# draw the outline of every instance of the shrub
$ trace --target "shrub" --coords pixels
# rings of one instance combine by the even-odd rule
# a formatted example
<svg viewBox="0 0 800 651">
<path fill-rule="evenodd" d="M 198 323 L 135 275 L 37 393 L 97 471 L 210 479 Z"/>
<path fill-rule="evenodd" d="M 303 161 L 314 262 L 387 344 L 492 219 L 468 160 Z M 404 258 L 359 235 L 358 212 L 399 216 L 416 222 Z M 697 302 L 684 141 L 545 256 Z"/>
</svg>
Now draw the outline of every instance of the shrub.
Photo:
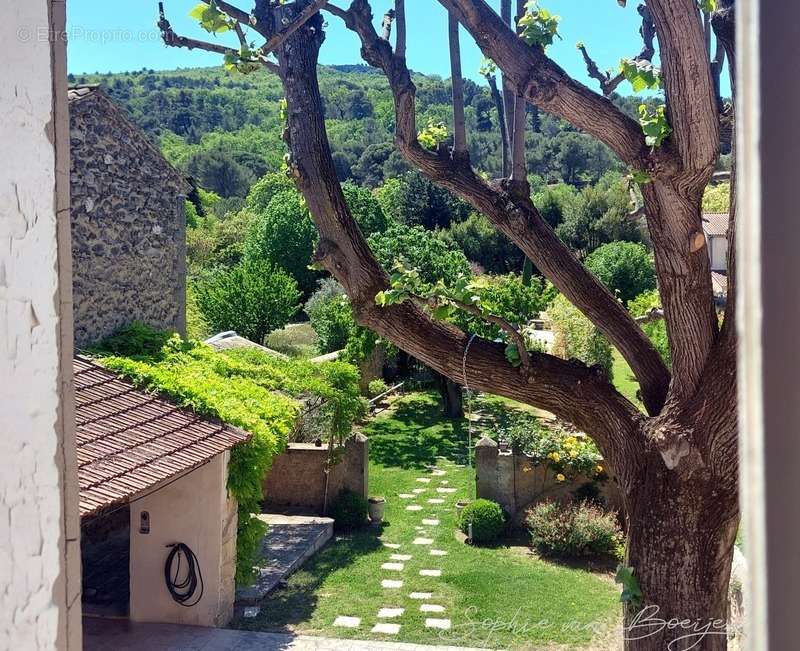
<svg viewBox="0 0 800 651">
<path fill-rule="evenodd" d="M 501 507 L 498 503 L 484 499 L 477 499 L 466 506 L 462 512 L 460 522 L 460 528 L 465 534 L 469 534 L 469 525 L 472 524 L 472 541 L 480 543 L 484 543 L 496 540 L 504 530 L 505 524 L 505 516 Z"/>
<path fill-rule="evenodd" d="M 563 295 L 558 295 L 548 308 L 548 313 L 553 325 L 554 340 L 552 348 L 552 353 L 565 359 L 577 359 L 590 366 L 597 365 L 605 369 L 611 379 L 612 374 L 613 358 L 611 346 L 591 321 L 567 300 Z"/>
<path fill-rule="evenodd" d="M 551 500 L 534 505 L 527 513 L 526 523 L 531 536 L 531 543 L 536 550 L 543 555 L 564 558 L 575 558 L 599 556 L 610 556 L 621 558 L 624 545 L 624 538 L 615 513 L 603 510 L 599 505 L 588 502 L 572 502 L 564 505 Z"/>
<path fill-rule="evenodd" d="M 341 286 L 332 279 L 324 279 L 317 290 L 307 302 L 304 309 L 309 317 L 311 324 L 319 339 L 318 345 L 320 352 L 324 354 L 344 349 L 356 326 L 351 305 Z"/>
<path fill-rule="evenodd" d="M 386 392 L 389 388 L 385 381 L 381 379 L 376 379 L 369 382 L 368 387 L 368 395 L 373 398 Z"/>
<path fill-rule="evenodd" d="M 299 309 L 298 301 L 300 296 L 296 282 L 283 271 L 264 261 L 246 261 L 229 270 L 220 269 L 207 280 L 198 282 L 196 298 L 198 306 L 207 323 L 216 331 L 235 330 L 238 334 L 262 345 L 266 335 L 273 330 L 284 326 Z"/>
<path fill-rule="evenodd" d="M 671 355 L 666 330 L 666 324 L 663 318 L 651 321 L 647 321 L 641 324 L 642 328 L 657 350 L 667 365 L 671 366 Z M 629 303 L 628 308 L 633 317 L 641 317 L 645 316 L 653 310 L 662 308 L 659 294 L 657 290 L 644 292 Z"/>
<path fill-rule="evenodd" d="M 337 529 L 345 531 L 355 529 L 364 525 L 368 516 L 368 500 L 361 495 L 349 490 L 342 489 L 331 505 L 329 511 L 329 516 L 334 519 L 334 522 Z"/>
<path fill-rule="evenodd" d="M 587 257 L 585 263 L 588 269 L 613 293 L 626 304 L 642 293 L 656 288 L 656 276 L 654 263 L 646 247 L 641 244 L 630 242 L 619 241 L 600 246 Z"/>
</svg>

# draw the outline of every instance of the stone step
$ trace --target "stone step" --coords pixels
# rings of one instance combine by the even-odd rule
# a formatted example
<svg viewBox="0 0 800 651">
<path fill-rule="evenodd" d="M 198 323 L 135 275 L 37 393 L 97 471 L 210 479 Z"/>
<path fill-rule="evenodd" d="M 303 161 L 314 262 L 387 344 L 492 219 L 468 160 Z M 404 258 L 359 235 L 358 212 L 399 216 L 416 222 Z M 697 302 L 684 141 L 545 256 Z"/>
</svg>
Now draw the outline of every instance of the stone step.
<svg viewBox="0 0 800 651">
<path fill-rule="evenodd" d="M 330 540 L 333 534 L 333 519 L 324 517 L 274 514 L 262 514 L 257 517 L 268 525 L 268 530 L 262 542 L 262 551 L 263 557 L 255 583 L 251 586 L 237 589 L 236 598 L 237 606 L 251 605 L 261 600 L 319 550 Z"/>
</svg>

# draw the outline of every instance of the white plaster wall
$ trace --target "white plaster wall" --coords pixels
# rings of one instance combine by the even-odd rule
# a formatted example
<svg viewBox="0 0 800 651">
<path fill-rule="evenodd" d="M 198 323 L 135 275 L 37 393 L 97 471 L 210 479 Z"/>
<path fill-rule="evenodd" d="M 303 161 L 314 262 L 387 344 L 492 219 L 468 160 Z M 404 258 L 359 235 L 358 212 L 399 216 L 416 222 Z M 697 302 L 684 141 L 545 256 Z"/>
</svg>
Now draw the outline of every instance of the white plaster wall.
<svg viewBox="0 0 800 651">
<path fill-rule="evenodd" d="M 0 73 L 0 142 L 4 143 L 0 170 L 0 649 L 22 650 L 80 648 L 80 579 L 73 408 L 71 392 L 71 329 L 69 255 L 68 135 L 64 44 L 47 38 L 52 20 L 63 26 L 64 4 L 55 0 L 28 0 L 24 2 L 4 2 L 0 36 L 3 64 Z"/>
<path fill-rule="evenodd" d="M 214 460 L 144 498 L 131 502 L 130 509 L 130 616 L 131 621 L 170 623 L 205 626 L 223 626 L 232 618 L 233 606 L 235 561 L 231 563 L 231 532 L 235 551 L 236 520 L 231 518 L 231 505 L 236 503 L 227 496 L 227 470 L 229 452 L 217 456 Z M 204 594 L 199 603 L 191 608 L 184 607 L 173 600 L 165 585 L 164 566 L 170 550 L 165 546 L 182 541 L 194 551 L 201 568 L 204 584 Z M 149 513 L 150 533 L 140 533 L 141 514 L 144 510 Z"/>
</svg>

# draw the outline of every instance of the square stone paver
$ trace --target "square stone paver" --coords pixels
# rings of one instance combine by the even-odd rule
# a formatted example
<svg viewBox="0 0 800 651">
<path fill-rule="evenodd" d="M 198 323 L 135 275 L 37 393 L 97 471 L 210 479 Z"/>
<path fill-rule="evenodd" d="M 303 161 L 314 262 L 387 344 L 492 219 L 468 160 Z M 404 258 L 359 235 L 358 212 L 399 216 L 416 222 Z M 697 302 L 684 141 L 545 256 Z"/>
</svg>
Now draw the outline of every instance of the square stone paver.
<svg viewBox="0 0 800 651">
<path fill-rule="evenodd" d="M 432 593 L 426 592 L 412 592 L 408 597 L 415 600 L 427 600 L 432 598 Z"/>
<path fill-rule="evenodd" d="M 440 605 L 434 604 L 426 604 L 428 603 L 420 605 L 420 611 L 424 613 L 441 613 L 445 611 L 445 607 Z"/>
<path fill-rule="evenodd" d="M 420 576 L 433 577 L 440 577 L 442 573 L 440 569 L 424 569 L 419 572 Z"/>
<path fill-rule="evenodd" d="M 428 538 L 418 537 L 420 538 L 415 538 L 412 542 L 412 544 L 417 545 L 431 545 L 433 542 L 433 540 Z"/>
<path fill-rule="evenodd" d="M 437 519 L 423 519 L 421 524 L 428 526 L 438 526 L 441 522 Z"/>
<path fill-rule="evenodd" d="M 446 471 L 440 469 L 436 469 L 431 472 L 431 474 L 434 476 L 442 476 L 446 475 Z"/>
<path fill-rule="evenodd" d="M 378 614 L 378 618 L 396 618 L 402 616 L 405 610 L 404 608 L 397 608 L 385 607 L 380 609 Z"/>
<path fill-rule="evenodd" d="M 416 494 L 420 494 L 426 492 L 426 489 L 423 488 L 413 489 L 412 493 Z"/>
<path fill-rule="evenodd" d="M 397 580 L 390 580 L 386 579 L 381 581 L 381 587 L 389 589 L 398 589 L 403 587 L 403 581 Z"/>
<path fill-rule="evenodd" d="M 389 543 L 383 542 L 383 546 L 390 549 L 398 549 L 402 546 L 399 544 L 393 543 Z"/>
<path fill-rule="evenodd" d="M 449 553 L 448 552 L 444 550 L 432 549 L 429 552 L 431 556 L 445 556 Z"/>
<path fill-rule="evenodd" d="M 441 504 L 445 503 L 445 500 L 440 498 L 431 498 L 433 499 L 429 499 L 426 501 L 430 504 Z"/>
<path fill-rule="evenodd" d="M 398 494 L 398 497 L 402 499 L 414 499 L 415 495 L 414 494 L 400 493 L 402 494 Z M 436 489 L 439 490 L 441 489 Z"/>
<path fill-rule="evenodd" d="M 432 628 L 444 630 L 449 630 L 451 627 L 451 619 L 426 618 L 425 623 L 426 628 Z"/>
<path fill-rule="evenodd" d="M 385 570 L 396 571 L 401 571 L 405 568 L 403 563 L 396 563 L 388 562 L 382 564 L 381 569 Z"/>
<path fill-rule="evenodd" d="M 416 481 L 422 483 L 430 483 L 431 481 L 431 479 L 430 478 L 422 477 L 421 478 L 417 478 Z"/>
<path fill-rule="evenodd" d="M 453 488 L 443 487 L 438 487 L 437 486 L 436 491 L 441 494 L 447 494 L 456 492 L 457 489 Z"/>
<path fill-rule="evenodd" d="M 419 505 L 413 504 L 406 507 L 406 510 L 411 511 L 421 511 L 423 507 Z"/>
<path fill-rule="evenodd" d="M 449 483 L 449 481 L 447 480 L 441 480 L 440 483 L 442 485 L 448 485 Z"/>
<path fill-rule="evenodd" d="M 360 617 L 338 616 L 334 621 L 333 626 L 337 627 L 352 628 L 359 628 L 361 621 Z"/>
<path fill-rule="evenodd" d="M 411 560 L 412 556 L 411 555 L 401 554 L 393 554 L 389 557 L 395 561 L 401 561 L 403 562 Z"/>
<path fill-rule="evenodd" d="M 389 623 L 383 623 L 383 622 L 375 625 L 371 630 L 372 633 L 378 633 L 390 635 L 394 635 L 398 634 L 401 628 L 399 624 Z"/>
</svg>

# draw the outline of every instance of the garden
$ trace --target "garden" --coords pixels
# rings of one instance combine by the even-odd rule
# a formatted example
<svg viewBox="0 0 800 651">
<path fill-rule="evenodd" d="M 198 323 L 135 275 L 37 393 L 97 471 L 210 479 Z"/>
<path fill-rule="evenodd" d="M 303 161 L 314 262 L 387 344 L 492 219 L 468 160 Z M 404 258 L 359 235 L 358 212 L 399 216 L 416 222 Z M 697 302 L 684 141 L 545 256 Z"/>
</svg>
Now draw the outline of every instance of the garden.
<svg viewBox="0 0 800 651">
<path fill-rule="evenodd" d="M 469 419 L 444 419 L 439 395 L 432 391 L 416 390 L 394 398 L 389 407 L 362 427 L 370 442 L 370 493 L 386 499 L 384 519 L 381 524 L 364 524 L 367 506 L 349 496 L 344 509 L 332 509 L 348 527 L 339 526 L 334 540 L 263 601 L 256 618 L 236 620 L 235 627 L 252 630 L 287 631 L 312 635 L 493 648 L 527 644 L 609 649 L 620 616 L 619 587 L 614 584 L 615 553 L 622 537 L 614 516 L 587 502 L 573 501 L 562 507 L 551 501 L 531 511 L 526 525 L 512 527 L 499 505 L 475 498 L 474 457 L 468 457 Z M 492 397 L 477 398 L 471 436 L 493 435 L 506 424 L 531 418 L 531 412 L 519 405 Z M 458 516 L 456 505 L 464 500 L 470 503 Z"/>
</svg>

